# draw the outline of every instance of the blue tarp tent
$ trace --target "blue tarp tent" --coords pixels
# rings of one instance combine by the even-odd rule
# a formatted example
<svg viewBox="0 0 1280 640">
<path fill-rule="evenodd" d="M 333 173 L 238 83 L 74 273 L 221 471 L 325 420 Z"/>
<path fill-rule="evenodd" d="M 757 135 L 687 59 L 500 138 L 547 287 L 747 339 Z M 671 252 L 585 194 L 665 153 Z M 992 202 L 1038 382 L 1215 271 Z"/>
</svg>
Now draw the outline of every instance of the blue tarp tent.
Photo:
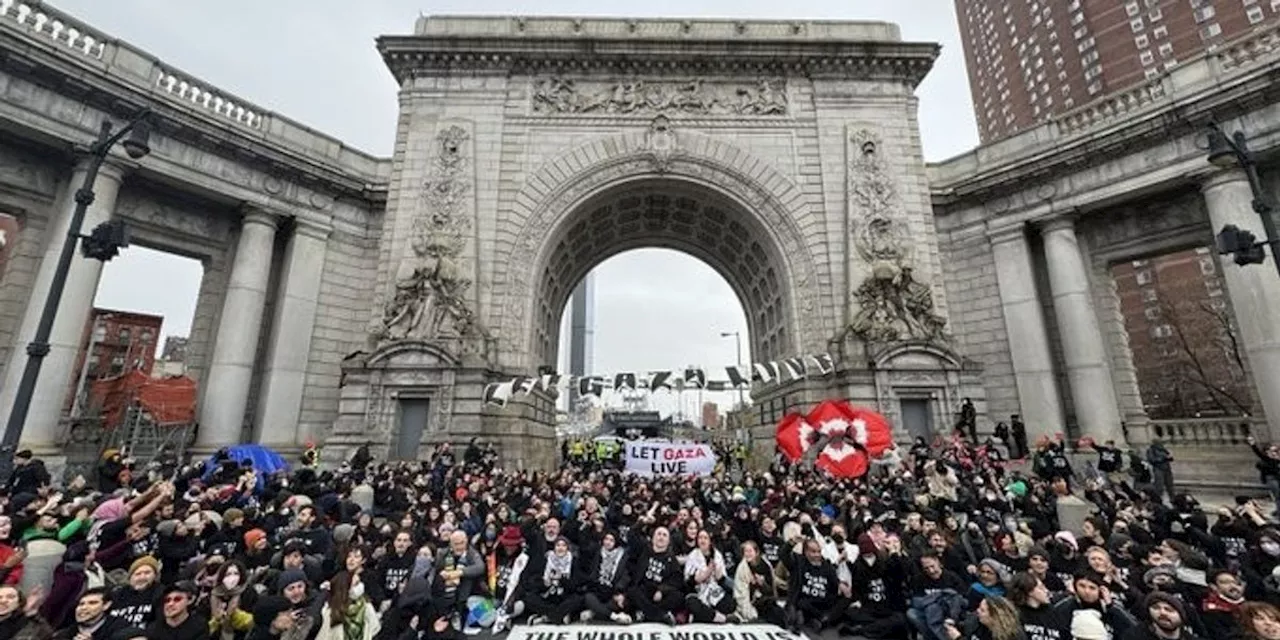
<svg viewBox="0 0 1280 640">
<path fill-rule="evenodd" d="M 242 444 L 226 448 L 229 458 L 239 463 L 248 460 L 252 461 L 253 467 L 258 474 L 258 489 L 262 488 L 264 474 L 269 474 L 282 470 L 288 471 L 289 465 L 283 456 L 271 449 L 259 444 Z M 205 464 L 204 480 L 208 481 L 218 468 L 214 461 L 216 454 L 208 459 Z"/>
</svg>

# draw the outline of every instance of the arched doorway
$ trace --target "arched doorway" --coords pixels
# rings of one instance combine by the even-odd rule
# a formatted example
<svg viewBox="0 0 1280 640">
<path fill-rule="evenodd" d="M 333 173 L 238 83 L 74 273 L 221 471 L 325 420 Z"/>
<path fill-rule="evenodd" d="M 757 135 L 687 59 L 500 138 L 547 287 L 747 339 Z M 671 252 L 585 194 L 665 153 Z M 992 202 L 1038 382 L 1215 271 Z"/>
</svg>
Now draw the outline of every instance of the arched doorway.
<svg viewBox="0 0 1280 640">
<path fill-rule="evenodd" d="M 612 187 L 583 202 L 561 221 L 554 234 L 555 239 L 533 272 L 539 277 L 534 292 L 535 311 L 530 328 L 532 355 L 539 367 L 556 365 L 561 314 L 575 285 L 597 265 L 612 256 L 628 250 L 647 247 L 669 248 L 691 255 L 712 267 L 732 288 L 746 312 L 751 339 L 749 353 L 758 361 L 796 353 L 794 294 L 784 284 L 789 268 L 767 228 L 741 205 L 713 188 L 685 180 L 660 177 L 642 179 Z"/>
</svg>

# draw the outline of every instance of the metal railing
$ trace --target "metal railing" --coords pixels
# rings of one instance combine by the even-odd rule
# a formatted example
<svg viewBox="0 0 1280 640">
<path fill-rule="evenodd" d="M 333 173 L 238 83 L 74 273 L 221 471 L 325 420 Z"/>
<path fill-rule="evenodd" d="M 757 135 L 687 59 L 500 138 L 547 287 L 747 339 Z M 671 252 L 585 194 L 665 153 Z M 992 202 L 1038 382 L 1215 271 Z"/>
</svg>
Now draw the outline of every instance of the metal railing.
<svg viewBox="0 0 1280 640">
<path fill-rule="evenodd" d="M 1226 445 L 1242 445 L 1255 430 L 1260 433 L 1265 431 L 1265 420 L 1253 417 L 1222 417 L 1220 418 L 1194 418 L 1151 420 L 1149 424 L 1149 431 L 1152 437 L 1159 437 L 1166 445 L 1192 445 L 1203 446 Z"/>
</svg>

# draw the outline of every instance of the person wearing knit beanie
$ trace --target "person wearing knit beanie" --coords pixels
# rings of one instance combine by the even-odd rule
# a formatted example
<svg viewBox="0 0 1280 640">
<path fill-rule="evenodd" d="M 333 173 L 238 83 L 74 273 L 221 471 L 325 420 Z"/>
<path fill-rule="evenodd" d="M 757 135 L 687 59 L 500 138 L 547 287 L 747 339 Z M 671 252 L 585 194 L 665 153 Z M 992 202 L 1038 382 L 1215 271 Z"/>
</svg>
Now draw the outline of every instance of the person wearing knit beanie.
<svg viewBox="0 0 1280 640">
<path fill-rule="evenodd" d="M 132 562 L 129 568 L 128 575 L 132 576 L 137 570 L 144 567 L 149 567 L 157 576 L 160 571 L 160 565 L 157 559 L 149 555 L 139 557 Z"/>
<path fill-rule="evenodd" d="M 169 520 L 164 520 L 156 525 L 156 530 L 160 537 L 165 538 L 173 537 L 180 523 L 177 520 L 171 519 Z"/>
<path fill-rule="evenodd" d="M 244 541 L 246 549 L 253 550 L 257 550 L 259 543 L 265 543 L 267 540 L 267 533 L 261 529 L 251 529 L 244 534 Z"/>
<path fill-rule="evenodd" d="M 282 593 L 290 586 L 299 583 L 309 584 L 306 574 L 302 570 L 296 569 L 289 569 L 280 573 L 276 583 L 277 590 Z"/>
<path fill-rule="evenodd" d="M 334 527 L 332 537 L 335 544 L 343 544 L 351 541 L 354 536 L 356 530 L 353 524 L 343 523 Z"/>
<path fill-rule="evenodd" d="M 1161 628 L 1164 632 L 1175 632 L 1187 621 L 1187 614 L 1183 601 L 1173 594 L 1161 591 L 1154 591 L 1147 595 L 1143 602 L 1141 613 L 1145 619 Z M 1166 628 L 1170 621 L 1164 616 L 1160 616 L 1152 612 L 1153 607 L 1159 604 L 1168 605 L 1177 615 L 1178 619 L 1173 629 Z"/>
<path fill-rule="evenodd" d="M 1070 629 L 1073 640 L 1108 640 L 1108 633 L 1100 611 L 1093 609 L 1086 609 L 1082 608 L 1074 611 L 1072 615 Z"/>
</svg>

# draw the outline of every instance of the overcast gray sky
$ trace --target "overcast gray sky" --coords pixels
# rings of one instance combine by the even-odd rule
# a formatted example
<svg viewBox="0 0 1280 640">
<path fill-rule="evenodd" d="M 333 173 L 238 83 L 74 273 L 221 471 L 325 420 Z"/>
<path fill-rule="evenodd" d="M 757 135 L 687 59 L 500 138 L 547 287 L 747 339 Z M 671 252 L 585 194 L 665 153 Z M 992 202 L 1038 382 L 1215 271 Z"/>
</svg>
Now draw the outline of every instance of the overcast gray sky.
<svg viewBox="0 0 1280 640">
<path fill-rule="evenodd" d="M 418 14 L 488 14 L 885 20 L 900 24 L 905 39 L 942 43 L 943 55 L 920 89 L 922 135 L 927 160 L 942 160 L 973 148 L 977 138 L 952 0 L 728 0 L 623 2 L 619 0 L 547 0 L 534 4 L 507 0 L 227 0 L 182 3 L 163 0 L 56 0 L 52 3 L 111 36 L 124 39 L 204 81 L 375 154 L 389 155 L 393 145 L 397 87 L 373 47 L 376 35 L 411 32 Z M 747 330 L 743 310 L 729 287 L 713 270 L 692 258 L 665 250 L 641 250 L 618 255 L 597 267 L 595 372 L 606 373 L 622 370 L 732 364 L 734 357 L 731 341 L 719 338 L 720 331 Z M 133 247 L 106 267 L 97 299 L 97 305 L 163 314 L 166 335 L 185 335 L 189 329 L 201 273 L 198 263 Z M 654 283 L 681 282 L 675 290 Z"/>
</svg>

